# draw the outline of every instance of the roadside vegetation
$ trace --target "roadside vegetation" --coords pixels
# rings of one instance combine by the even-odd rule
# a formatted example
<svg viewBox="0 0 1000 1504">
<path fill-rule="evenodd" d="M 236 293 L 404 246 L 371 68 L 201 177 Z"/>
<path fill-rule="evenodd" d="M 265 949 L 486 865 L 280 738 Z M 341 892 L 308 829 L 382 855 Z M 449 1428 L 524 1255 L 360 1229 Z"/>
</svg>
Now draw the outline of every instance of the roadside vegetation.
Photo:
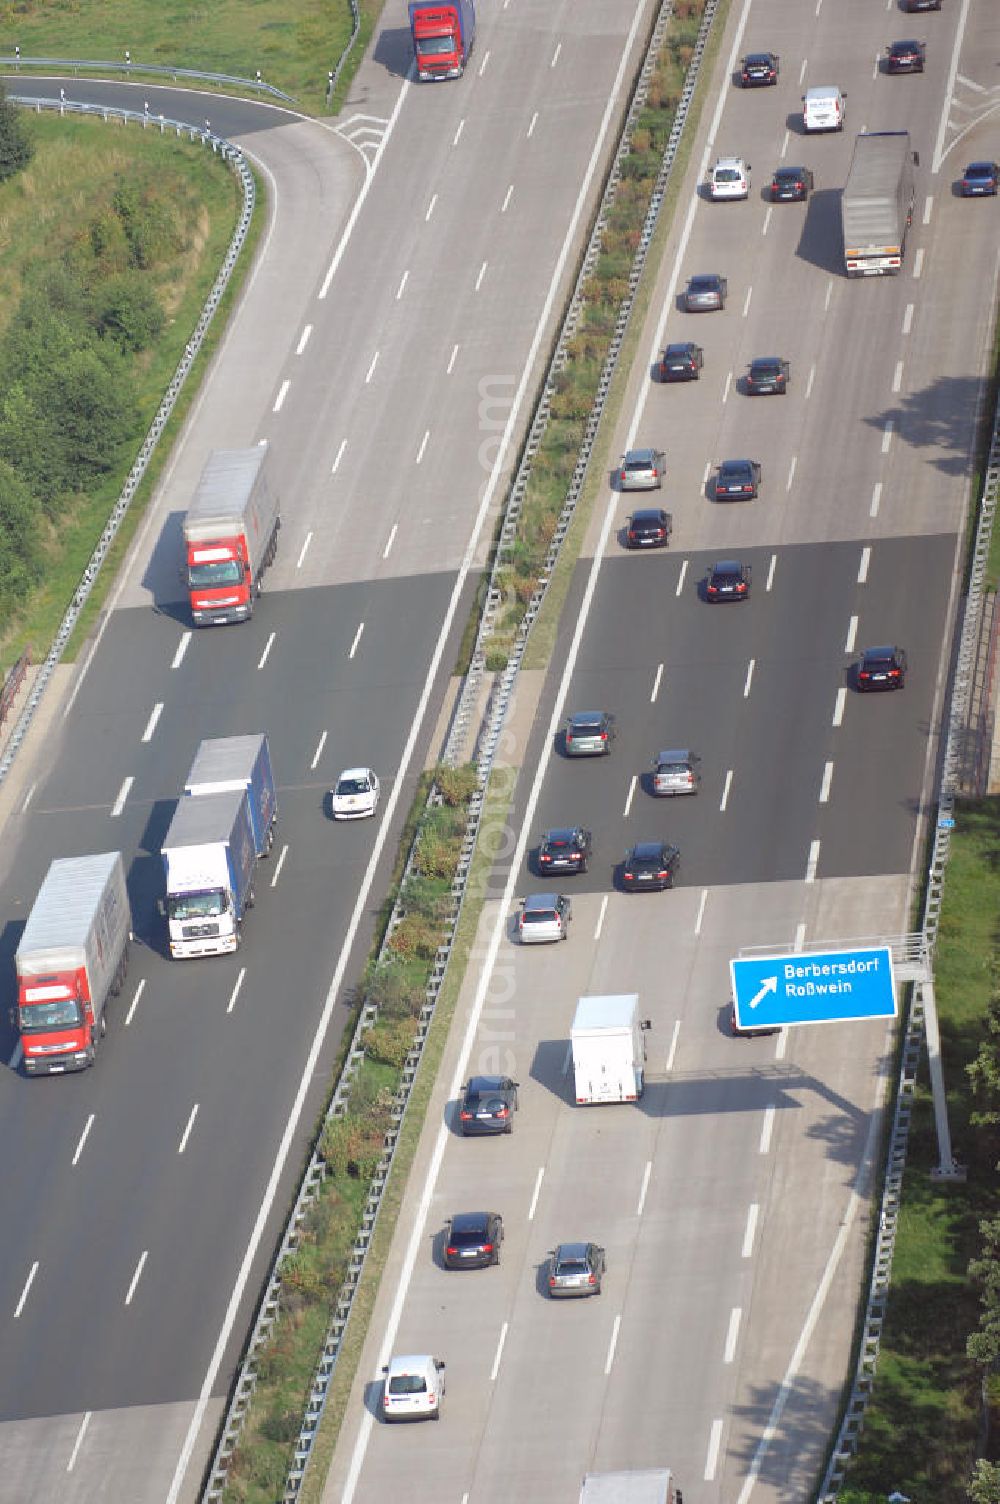
<svg viewBox="0 0 1000 1504">
<path fill-rule="evenodd" d="M 213 0 L 212 5 L 196 5 L 184 0 L 159 5 L 150 0 L 77 0 L 72 4 L 53 4 L 48 0 L 19 0 L 19 4 L 3 6 L 4 52 L 11 55 L 17 45 L 23 58 L 31 56 L 117 63 L 125 74 L 126 51 L 132 64 L 129 76 L 142 76 L 141 64 L 200 70 L 255 81 L 258 69 L 264 82 L 291 96 L 298 108 L 319 115 L 329 108 L 327 97 L 328 73 L 334 70 L 350 39 L 353 23 L 349 0 L 253 0 Z M 352 50 L 352 65 L 356 68 L 382 8 L 384 0 L 359 0 L 362 31 Z M 30 92 L 30 70 L 23 70 L 24 92 Z M 189 80 L 188 87 L 201 87 L 196 80 Z"/>
<path fill-rule="evenodd" d="M 1000 1103 L 1000 799 L 964 800 L 957 808 L 936 953 L 935 974 L 950 1125 L 956 1155 L 969 1170 L 965 1184 L 937 1183 L 929 1175 L 938 1162 L 932 1102 L 924 1064 L 914 1109 L 888 1305 L 875 1382 L 859 1451 L 840 1496 L 843 1504 L 880 1504 L 896 1490 L 915 1501 L 934 1499 L 935 1504 L 998 1504 L 1000 1493 Z"/>
<path fill-rule="evenodd" d="M 236 224 L 240 191 L 229 169 L 204 148 L 140 130 L 128 133 L 100 122 L 18 113 L 8 104 L 27 151 L 0 185 L 0 574 L 0 654 L 7 665 L 25 648 L 44 656 L 199 314 Z M 8 158 L 0 106 L 0 163 Z"/>
</svg>

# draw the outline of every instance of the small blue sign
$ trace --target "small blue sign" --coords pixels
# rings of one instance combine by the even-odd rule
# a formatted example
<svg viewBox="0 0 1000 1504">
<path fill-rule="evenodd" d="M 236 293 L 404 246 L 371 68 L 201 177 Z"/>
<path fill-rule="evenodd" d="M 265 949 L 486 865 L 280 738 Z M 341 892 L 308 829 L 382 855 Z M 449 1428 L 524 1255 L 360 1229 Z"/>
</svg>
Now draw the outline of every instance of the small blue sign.
<svg viewBox="0 0 1000 1504">
<path fill-rule="evenodd" d="M 731 959 L 730 967 L 737 1028 L 746 1029 L 896 1016 L 897 1009 L 890 948 L 881 947 L 855 951 L 807 952 Z"/>
</svg>

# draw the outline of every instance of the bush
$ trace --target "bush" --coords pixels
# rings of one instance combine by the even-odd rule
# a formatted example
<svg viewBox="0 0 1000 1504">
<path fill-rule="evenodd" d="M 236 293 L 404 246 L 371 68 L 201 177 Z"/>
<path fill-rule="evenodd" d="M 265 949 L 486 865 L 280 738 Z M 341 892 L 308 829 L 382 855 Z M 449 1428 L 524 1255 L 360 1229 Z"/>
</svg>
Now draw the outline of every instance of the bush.
<svg viewBox="0 0 1000 1504">
<path fill-rule="evenodd" d="M 364 989 L 364 998 L 378 1008 L 381 1019 L 416 1017 L 427 999 L 424 984 L 411 981 L 404 976 L 398 966 L 383 965 L 373 970 L 370 974 Z"/>
<path fill-rule="evenodd" d="M 33 156 L 34 146 L 26 128 L 25 119 L 14 104 L 8 100 L 5 89 L 0 83 L 0 182 L 6 181 L 24 168 Z"/>
<path fill-rule="evenodd" d="M 429 960 L 435 956 L 441 933 L 440 925 L 435 924 L 419 913 L 412 913 L 404 916 L 388 937 L 387 946 L 391 952 L 402 959 L 408 959 L 416 956 Z"/>
<path fill-rule="evenodd" d="M 400 894 L 400 901 L 407 914 L 420 914 L 431 923 L 442 924 L 449 906 L 450 894 L 440 881 L 418 875 L 411 875 L 407 880 Z"/>
<path fill-rule="evenodd" d="M 379 1092 L 371 1101 L 353 1101 L 343 1116 L 326 1121 L 321 1137 L 319 1150 L 332 1174 L 367 1180 L 371 1178 L 384 1152 L 384 1139 L 391 1122 L 392 1093 Z"/>
<path fill-rule="evenodd" d="M 377 1022 L 364 1036 L 364 1047 L 367 1055 L 372 1061 L 392 1067 L 397 1071 L 401 1069 L 413 1045 L 416 1032 L 416 1021 L 411 1018 L 395 1018 Z"/>
<path fill-rule="evenodd" d="M 165 322 L 165 315 L 153 287 L 135 272 L 125 272 L 106 281 L 95 293 L 95 319 L 98 335 L 109 339 L 122 351 L 136 352 L 148 348 L 161 335 Z"/>
</svg>

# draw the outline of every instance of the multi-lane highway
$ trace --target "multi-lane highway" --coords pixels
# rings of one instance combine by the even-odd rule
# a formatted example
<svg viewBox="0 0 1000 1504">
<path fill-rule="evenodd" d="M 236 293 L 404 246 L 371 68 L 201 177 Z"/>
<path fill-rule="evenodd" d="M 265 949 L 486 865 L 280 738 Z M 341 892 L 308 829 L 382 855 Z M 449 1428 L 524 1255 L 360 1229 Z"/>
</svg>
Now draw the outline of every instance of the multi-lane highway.
<svg viewBox="0 0 1000 1504">
<path fill-rule="evenodd" d="M 190 117 L 242 142 L 273 189 L 268 233 L 246 294 L 70 693 L 35 741 L 0 858 L 3 962 L 9 978 L 20 926 L 52 857 L 118 847 L 126 856 L 138 941 L 128 985 L 95 1069 L 78 1077 L 27 1081 L 18 1075 L 15 1037 L 5 1037 L 0 1121 L 9 1152 L 0 1175 L 4 1222 L 0 1285 L 0 1499 L 15 1501 L 193 1498 L 312 1121 L 384 888 L 394 837 L 431 739 L 492 511 L 610 146 L 651 9 L 614 0 L 531 1 L 481 14 L 475 66 L 458 86 L 413 90 L 395 65 L 399 29 L 391 18 L 358 76 L 339 134 L 278 110 L 143 89 L 151 116 Z M 159 844 L 197 743 L 205 736 L 263 730 L 270 734 L 281 811 L 278 841 L 237 957 L 189 964 L 168 962 L 158 915 Z M 178 520 L 209 448 L 270 440 L 283 501 L 281 552 L 252 625 L 192 636 L 177 596 Z M 361 761 L 377 767 L 387 797 L 377 827 L 333 828 L 323 815 L 323 794 L 341 767 Z M 108 98 L 109 86 L 72 84 L 76 98 Z"/>
<path fill-rule="evenodd" d="M 477 956 L 371 1329 L 325 1500 L 379 1504 L 405 1479 L 408 1497 L 492 1504 L 514 1497 L 573 1501 L 587 1468 L 672 1466 L 689 1500 L 802 1502 L 816 1484 L 843 1387 L 863 1274 L 867 1205 L 890 1052 L 880 1024 L 793 1031 L 773 1039 L 733 1040 L 728 1033 L 728 958 L 753 945 L 798 947 L 905 931 L 938 747 L 972 451 L 997 285 L 996 211 L 961 201 L 951 187 L 968 158 L 995 155 L 998 97 L 988 64 L 996 18 L 966 3 L 920 20 L 929 62 L 923 77 L 886 78 L 877 63 L 885 44 L 915 27 L 892 8 L 750 0 L 734 10 L 613 449 L 649 443 L 668 451 L 663 503 L 674 513 L 672 548 L 644 558 L 624 554 L 618 536 L 633 496 L 600 500 L 534 721 L 517 717 L 512 760 L 524 763 L 495 901 L 486 906 Z M 838 205 L 856 131 L 907 128 L 920 155 L 917 208 L 902 276 L 852 283 L 842 276 Z M 640 1107 L 575 1109 L 568 1072 L 568 1031 L 579 994 L 635 990 L 652 1025 L 649 1086 Z M 563 881 L 576 912 L 568 944 L 521 950 L 512 941 L 513 897 L 538 887 L 529 854 L 548 823 L 590 826 L 596 852 L 588 876 Z M 380 1368 L 390 1352 L 432 1352 L 448 1363 L 442 1424 L 404 1429 L 379 1425 Z M 453 1130 L 457 1087 L 473 1070 L 509 1071 L 522 1084 L 513 1137 L 463 1140 Z M 499 1210 L 507 1230 L 500 1267 L 457 1276 L 440 1267 L 440 1229 L 455 1211 Z M 594 1239 L 608 1250 L 602 1297 L 569 1305 L 545 1300 L 546 1251 L 565 1239 Z M 666 837 L 682 848 L 682 886 L 659 896 L 616 892 L 613 869 L 633 839 Z M 568 761 L 559 755 L 556 731 L 565 710 L 614 711 L 620 734 L 607 761 Z M 692 746 L 702 755 L 703 784 L 696 799 L 654 802 L 641 778 L 661 746 Z M 912 667 L 902 695 L 858 696 L 847 669 L 865 644 L 901 642 Z M 749 202 L 711 205 L 697 194 L 699 177 L 715 155 L 739 152 L 754 167 Z M 737 553 L 753 566 L 753 597 L 744 605 L 708 606 L 697 585 L 712 559 Z M 831 82 L 848 93 L 847 132 L 806 138 L 798 114 L 803 89 Z M 698 384 L 651 387 L 647 372 L 664 339 L 702 342 L 706 365 Z M 759 501 L 717 505 L 707 485 L 718 460 L 748 456 L 764 465 Z M 737 380 L 755 354 L 780 354 L 792 363 L 787 397 L 746 399 Z M 711 270 L 729 278 L 729 306 L 721 314 L 685 315 L 676 302 L 688 274 Z M 778 88 L 738 92 L 727 77 L 741 52 L 760 47 L 781 54 Z M 777 164 L 811 166 L 817 188 L 807 205 L 771 205 L 761 191 Z"/>
</svg>

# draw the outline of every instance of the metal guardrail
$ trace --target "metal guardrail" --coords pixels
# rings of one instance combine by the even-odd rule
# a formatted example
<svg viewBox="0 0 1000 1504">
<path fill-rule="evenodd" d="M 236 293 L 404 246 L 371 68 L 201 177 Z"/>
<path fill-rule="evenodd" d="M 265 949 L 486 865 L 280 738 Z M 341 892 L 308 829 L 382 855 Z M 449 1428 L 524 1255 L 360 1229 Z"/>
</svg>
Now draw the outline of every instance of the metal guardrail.
<svg viewBox="0 0 1000 1504">
<path fill-rule="evenodd" d="M 328 93 L 328 103 L 331 102 L 342 72 L 346 64 L 348 57 L 354 46 L 360 32 L 361 18 L 358 0 L 349 0 L 353 21 L 352 33 L 335 68 L 330 75 Z"/>
<path fill-rule="evenodd" d="M 155 65 L 132 60 L 129 50 L 124 52 L 123 60 L 95 60 L 37 57 L 23 57 L 17 49 L 14 56 L 0 56 L 0 69 L 11 68 L 15 72 L 25 69 L 50 69 L 60 73 L 123 73 L 127 77 L 152 75 L 168 77 L 174 80 L 185 79 L 225 84 L 238 88 L 252 89 L 290 103 L 294 102 L 293 97 L 274 86 L 263 82 L 261 70 L 257 70 L 255 80 L 214 72 L 185 68 L 173 65 Z"/>
<path fill-rule="evenodd" d="M 19 657 L 5 678 L 0 695 L 0 726 L 6 718 L 21 686 L 31 662 L 30 650 L 25 650 Z"/>
<path fill-rule="evenodd" d="M 23 107 L 95 116 L 107 122 L 135 123 L 204 144 L 222 157 L 239 177 L 244 195 L 240 218 L 219 273 L 200 314 L 198 322 L 145 437 L 109 519 L 92 554 L 48 652 L 37 673 L 27 701 L 0 760 L 0 783 L 7 776 L 63 653 L 141 481 L 222 298 L 247 235 L 255 202 L 254 178 L 239 149 L 210 130 L 140 112 L 60 100 L 28 98 L 11 94 L 10 98 Z"/>
<path fill-rule="evenodd" d="M 355 1295 L 376 1225 L 398 1138 L 450 955 L 479 833 L 486 789 L 497 745 L 497 734 L 482 739 L 477 758 L 478 788 L 472 798 L 444 926 L 411 1051 L 407 1055 L 381 1159 L 375 1171 L 345 1279 L 337 1297 L 309 1394 L 281 1504 L 295 1504 L 307 1469 Z M 256 1386 L 258 1358 L 280 1312 L 281 1266 L 297 1246 L 303 1221 L 327 1174 L 320 1154 L 312 1152 L 268 1280 L 226 1413 L 202 1498 L 203 1504 L 217 1504 L 225 1489 L 229 1463 L 236 1448 Z M 523 457 L 506 507 L 502 535 L 510 548 L 526 485 L 528 452 L 536 453 L 549 411 L 552 377 L 565 361 L 565 345 L 580 315 L 582 282 L 592 272 L 635 119 L 642 108 L 671 8 L 671 0 L 663 0 L 591 237 Z M 687 113 L 717 0 L 709 0 L 636 258 L 638 264 L 629 282 L 628 313 L 631 307 L 673 159 Z M 376 1006 L 364 1000 L 340 1079 L 331 1100 L 326 1119 L 345 1113 L 350 1091 L 364 1058 L 363 1036 L 379 1016 Z M 598 400 L 602 412 L 628 314 L 619 319 L 612 363 L 606 364 Z M 462 699 L 473 702 L 482 678 L 482 623 L 477 643 L 479 674 L 470 669 Z M 505 715 L 516 670 L 503 678 L 507 697 L 495 701 L 494 714 Z M 548 577 L 568 526 L 568 517 L 554 541 L 546 571 Z M 386 941 L 405 911 L 397 899 L 386 933 Z M 573 506 L 582 485 L 585 463 L 571 486 Z M 414 859 L 414 848 L 409 852 L 400 888 L 402 893 Z M 589 457 L 600 412 L 587 428 Z M 449 749 L 456 746 L 455 716 L 448 740 Z M 432 788 L 428 803 L 440 802 L 440 795 Z M 468 680 L 475 681 L 470 700 Z"/>
<path fill-rule="evenodd" d="M 888 1296 L 916 1080 L 925 1031 L 925 1010 L 919 982 L 915 984 L 905 1030 L 872 1274 L 863 1324 L 860 1350 L 852 1389 L 817 1499 L 817 1504 L 834 1504 L 861 1439 L 865 1415 L 872 1392 Z M 1000 491 L 1000 404 L 998 400 L 977 526 L 954 677 L 951 689 L 932 852 L 930 857 L 922 932 L 927 958 L 932 959 L 938 932 L 962 758 L 983 605 L 986 568 Z"/>
</svg>

